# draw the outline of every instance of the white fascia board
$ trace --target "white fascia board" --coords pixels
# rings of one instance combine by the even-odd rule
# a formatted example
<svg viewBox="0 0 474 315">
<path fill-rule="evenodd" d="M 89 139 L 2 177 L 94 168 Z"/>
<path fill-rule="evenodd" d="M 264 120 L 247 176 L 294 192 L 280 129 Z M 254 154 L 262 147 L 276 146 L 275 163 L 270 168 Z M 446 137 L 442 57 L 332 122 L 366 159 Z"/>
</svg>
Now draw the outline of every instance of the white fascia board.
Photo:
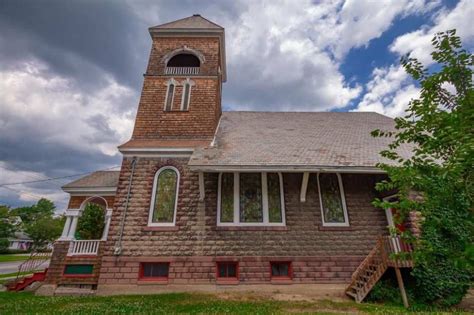
<svg viewBox="0 0 474 315">
<path fill-rule="evenodd" d="M 75 188 L 71 187 L 72 188 L 62 188 L 63 191 L 70 194 L 75 196 L 79 195 L 84 196 L 94 195 L 107 196 L 114 196 L 116 193 L 117 188 L 115 187 L 79 187 Z"/>
<path fill-rule="evenodd" d="M 386 172 L 380 168 L 374 167 L 346 167 L 324 166 L 293 166 L 289 165 L 281 166 L 233 166 L 210 166 L 189 165 L 191 171 L 212 172 L 326 172 L 349 173 L 381 174 L 385 174 Z"/>
<path fill-rule="evenodd" d="M 173 158 L 186 157 L 190 157 L 194 151 L 194 148 L 123 148 L 118 150 L 126 157 L 131 157 L 135 156 L 140 157 L 158 157 Z"/>
</svg>

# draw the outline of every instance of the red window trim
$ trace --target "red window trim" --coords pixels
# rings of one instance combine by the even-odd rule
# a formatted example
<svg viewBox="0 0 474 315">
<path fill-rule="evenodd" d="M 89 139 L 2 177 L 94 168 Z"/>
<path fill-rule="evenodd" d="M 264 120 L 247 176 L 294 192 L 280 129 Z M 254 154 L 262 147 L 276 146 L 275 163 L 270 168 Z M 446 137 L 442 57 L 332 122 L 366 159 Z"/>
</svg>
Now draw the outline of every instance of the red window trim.
<svg viewBox="0 0 474 315">
<path fill-rule="evenodd" d="M 269 268 L 270 274 L 270 278 L 273 280 L 291 280 L 293 277 L 292 262 L 290 261 L 270 261 Z M 287 264 L 288 266 L 288 276 L 274 276 L 272 273 L 272 265 L 275 264 Z"/>
<path fill-rule="evenodd" d="M 220 281 L 235 281 L 239 279 L 239 262 L 235 261 L 220 261 L 216 262 L 216 279 Z M 219 265 L 221 264 L 234 264 L 236 267 L 236 276 L 234 277 L 223 277 L 219 276 Z"/>
<path fill-rule="evenodd" d="M 162 262 L 140 262 L 139 267 L 139 273 L 138 280 L 141 281 L 168 281 L 169 277 L 169 274 L 170 262 L 166 262 L 160 261 Z M 145 277 L 144 274 L 144 264 L 167 264 L 168 266 L 168 276 L 164 277 Z"/>
</svg>

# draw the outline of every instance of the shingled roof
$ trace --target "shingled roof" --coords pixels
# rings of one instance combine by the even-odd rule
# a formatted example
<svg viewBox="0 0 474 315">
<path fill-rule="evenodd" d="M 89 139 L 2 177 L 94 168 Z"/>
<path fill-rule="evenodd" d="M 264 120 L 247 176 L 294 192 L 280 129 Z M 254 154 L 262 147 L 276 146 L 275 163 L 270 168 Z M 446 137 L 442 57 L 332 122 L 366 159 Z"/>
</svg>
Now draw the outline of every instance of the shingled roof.
<svg viewBox="0 0 474 315">
<path fill-rule="evenodd" d="M 220 26 L 204 18 L 200 14 L 195 14 L 192 16 L 188 17 L 167 23 L 155 26 L 150 28 L 150 29 L 217 29 L 222 30 L 224 29 Z"/>
<path fill-rule="evenodd" d="M 116 188 L 118 184 L 119 177 L 120 171 L 97 171 L 90 174 L 63 186 L 62 189 L 67 192 L 75 190 L 86 189 L 99 189 Z"/>
<path fill-rule="evenodd" d="M 394 121 L 390 118 L 373 112 L 223 112 L 213 145 L 200 149 L 196 149 L 191 157 L 189 164 L 193 170 L 245 169 L 310 169 L 325 168 L 370 169 L 377 170 L 376 163 L 388 161 L 380 157 L 379 152 L 386 149 L 391 140 L 387 138 L 375 138 L 369 133 L 375 129 L 394 130 Z M 411 150 L 405 146 L 399 153 L 403 156 L 409 156 Z"/>
</svg>

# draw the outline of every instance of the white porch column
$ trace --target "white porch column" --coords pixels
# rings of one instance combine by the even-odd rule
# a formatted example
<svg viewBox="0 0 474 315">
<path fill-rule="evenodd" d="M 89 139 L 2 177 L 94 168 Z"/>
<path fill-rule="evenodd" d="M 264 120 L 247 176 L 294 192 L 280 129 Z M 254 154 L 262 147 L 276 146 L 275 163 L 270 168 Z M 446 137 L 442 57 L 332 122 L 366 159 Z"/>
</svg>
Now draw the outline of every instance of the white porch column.
<svg viewBox="0 0 474 315">
<path fill-rule="evenodd" d="M 304 172 L 303 175 L 301 188 L 300 195 L 300 202 L 306 202 L 306 197 L 308 184 L 309 178 L 309 172 Z"/>
<path fill-rule="evenodd" d="M 75 234 L 77 226 L 79 216 L 78 218 L 77 214 L 76 216 L 73 216 L 72 219 L 71 228 L 70 226 L 68 238 L 70 239 L 74 239 L 75 238 Z"/>
<path fill-rule="evenodd" d="M 71 216 L 67 216 L 66 219 L 65 225 L 64 226 L 63 231 L 59 240 L 67 240 L 68 238 L 68 233 L 70 229 L 71 223 Z"/>
<path fill-rule="evenodd" d="M 105 224 L 101 240 L 103 241 L 107 240 L 109 230 L 111 219 L 112 214 L 112 210 L 107 210 L 107 212 L 105 218 Z"/>
</svg>

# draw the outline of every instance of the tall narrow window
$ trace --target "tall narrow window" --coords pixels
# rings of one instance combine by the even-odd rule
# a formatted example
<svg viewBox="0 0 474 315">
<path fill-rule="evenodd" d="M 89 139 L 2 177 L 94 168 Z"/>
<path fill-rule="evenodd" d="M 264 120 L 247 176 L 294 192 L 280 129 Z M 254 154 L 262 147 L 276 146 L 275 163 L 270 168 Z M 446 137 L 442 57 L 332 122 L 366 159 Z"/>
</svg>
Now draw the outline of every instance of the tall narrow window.
<svg viewBox="0 0 474 315">
<path fill-rule="evenodd" d="M 281 223 L 282 219 L 280 186 L 279 173 L 268 173 L 267 176 L 268 203 L 269 222 L 276 223 Z"/>
<path fill-rule="evenodd" d="M 173 80 L 168 83 L 168 85 L 167 92 L 165 102 L 165 111 L 171 111 L 172 109 L 174 99 L 175 89 L 175 85 L 174 80 Z"/>
<path fill-rule="evenodd" d="M 167 166 L 160 169 L 155 176 L 153 188 L 152 200 L 149 218 L 149 226 L 173 226 L 175 223 L 176 211 L 178 194 L 179 180 L 179 173 L 177 169 L 171 166 Z"/>
<path fill-rule="evenodd" d="M 188 78 L 182 83 L 183 85 L 183 89 L 181 106 L 181 110 L 186 111 L 189 109 L 191 96 L 191 90 L 195 83 L 191 80 Z"/>
<path fill-rule="evenodd" d="M 261 173 L 241 173 L 240 176 L 240 222 L 263 222 L 262 195 Z"/>
<path fill-rule="evenodd" d="M 234 173 L 221 173 L 221 192 L 220 197 L 221 195 L 220 204 L 220 222 L 233 222 L 234 218 Z"/>
<path fill-rule="evenodd" d="M 332 226 L 348 226 L 349 224 L 341 176 L 340 174 L 328 173 L 320 173 L 318 176 L 318 183 L 320 199 L 320 204 L 322 213 L 323 225 Z"/>
</svg>

